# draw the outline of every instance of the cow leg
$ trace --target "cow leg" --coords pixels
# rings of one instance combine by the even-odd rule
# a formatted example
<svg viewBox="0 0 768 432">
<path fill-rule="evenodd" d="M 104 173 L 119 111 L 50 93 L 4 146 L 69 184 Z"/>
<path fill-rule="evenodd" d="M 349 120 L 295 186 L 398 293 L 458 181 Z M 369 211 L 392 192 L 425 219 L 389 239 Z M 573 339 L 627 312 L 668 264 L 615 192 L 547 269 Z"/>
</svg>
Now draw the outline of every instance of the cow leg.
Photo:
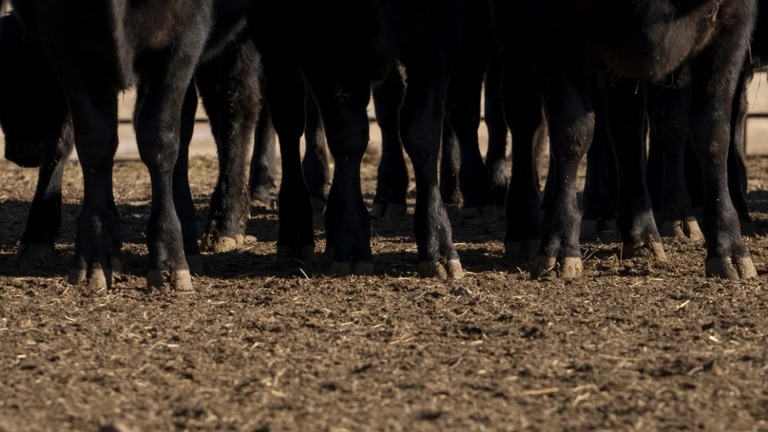
<svg viewBox="0 0 768 432">
<path fill-rule="evenodd" d="M 685 156 L 688 140 L 688 113 L 690 85 L 690 70 L 684 66 L 674 73 L 672 85 L 663 87 L 655 85 L 649 85 L 648 93 L 651 106 L 649 110 L 650 124 L 650 146 L 657 152 L 661 152 L 661 172 L 656 165 L 649 165 L 646 171 L 652 176 L 662 178 L 661 198 L 658 206 L 661 212 L 661 235 L 698 240 L 703 240 L 703 236 L 696 220 L 692 214 L 685 167 Z"/>
<path fill-rule="evenodd" d="M 409 180 L 399 129 L 399 114 L 405 91 L 405 85 L 399 71 L 395 68 L 389 72 L 383 81 L 373 87 L 373 99 L 377 121 L 381 130 L 382 138 L 382 150 L 380 163 L 378 167 L 376 191 L 371 212 L 371 217 L 376 218 L 384 217 L 391 220 L 401 217 L 406 213 L 406 197 Z"/>
<path fill-rule="evenodd" d="M 741 220 L 748 222 L 752 221 L 747 201 L 747 173 L 744 159 L 745 155 L 745 131 L 748 111 L 747 90 L 753 74 L 751 64 L 746 64 L 739 75 L 734 98 L 731 125 L 731 142 L 728 153 L 728 177 L 729 189 L 736 210 Z"/>
<path fill-rule="evenodd" d="M 595 128 L 594 137 L 587 154 L 586 176 L 583 194 L 583 212 L 580 237 L 581 241 L 593 241 L 599 238 L 603 231 L 615 231 L 617 188 L 617 175 L 616 160 L 611 145 L 607 127 L 604 104 L 597 102 L 594 106 L 595 116 Z M 604 94 L 598 83 L 593 81 L 591 90 L 592 100 L 599 101 L 603 100 Z"/>
<path fill-rule="evenodd" d="M 313 214 L 310 193 L 304 178 L 301 164 L 300 141 L 305 125 L 305 101 L 306 93 L 304 81 L 297 67 L 290 60 L 282 58 L 278 52 L 262 53 L 263 70 L 265 75 L 264 88 L 265 99 L 270 111 L 272 122 L 278 137 L 281 155 L 282 178 L 280 183 L 278 195 L 278 209 L 279 225 L 277 245 L 277 255 L 279 260 L 289 261 L 295 258 L 304 261 L 311 260 L 314 250 Z"/>
<path fill-rule="evenodd" d="M 484 114 L 488 135 L 487 151 L 485 161 L 491 192 L 492 204 L 497 207 L 496 213 L 500 216 L 504 216 L 506 212 L 506 202 L 508 191 L 509 177 L 507 173 L 507 140 L 508 132 L 507 125 L 504 119 L 504 107 L 502 95 L 503 67 L 499 48 L 493 47 L 490 55 L 490 59 L 486 70 L 484 90 L 485 99 L 484 104 Z"/>
<path fill-rule="evenodd" d="M 312 96 L 308 95 L 306 99 L 306 123 L 304 133 L 305 145 L 305 153 L 302 162 L 302 167 L 306 181 L 310 191 L 312 206 L 315 212 L 322 213 L 326 205 L 330 181 L 330 175 L 329 158 L 323 122 L 317 105 Z"/>
<path fill-rule="evenodd" d="M 437 165 L 444 112 L 443 107 L 450 68 L 446 58 L 436 61 L 417 49 L 405 64 L 408 78 L 408 86 L 401 110 L 400 129 L 404 146 L 413 164 L 416 182 L 417 195 L 414 216 L 414 227 L 418 253 L 418 272 L 419 276 L 461 278 L 463 274 L 458 254 L 453 244 L 451 224 L 440 195 L 437 179 Z"/>
<path fill-rule="evenodd" d="M 276 185 L 276 168 L 277 164 L 276 151 L 276 134 L 273 126 L 270 112 L 267 104 L 263 104 L 256 124 L 253 151 L 250 164 L 249 181 L 248 189 L 251 200 L 263 203 L 265 205 L 269 205 L 271 192 Z"/>
<path fill-rule="evenodd" d="M 182 108 L 192 77 L 196 56 L 188 52 L 165 51 L 148 53 L 136 64 L 140 77 L 137 93 L 137 99 L 134 117 L 134 125 L 141 158 L 148 169 L 151 182 L 151 207 L 147 230 L 149 261 L 147 276 L 148 287 L 164 290 L 170 287 L 176 290 L 192 290 L 190 271 L 184 253 L 181 224 L 175 208 L 173 176 L 179 154 Z M 171 63 L 174 67 L 173 71 L 168 70 Z"/>
<path fill-rule="evenodd" d="M 731 138 L 731 113 L 738 72 L 744 61 L 750 26 L 736 23 L 724 30 L 712 44 L 691 63 L 692 83 L 691 108 L 689 122 L 692 145 L 702 164 L 704 187 L 703 230 L 707 248 L 706 275 L 731 279 L 756 277 L 756 271 L 747 249 L 742 240 L 738 215 L 734 207 L 728 187 L 728 148 Z M 750 19 L 744 16 L 744 22 Z"/>
<path fill-rule="evenodd" d="M 463 203 L 462 215 L 469 216 L 477 214 L 486 214 L 492 210 L 488 173 L 485 167 L 479 144 L 478 135 L 483 76 L 488 53 L 473 46 L 462 51 L 456 62 L 451 74 L 451 79 L 447 89 L 445 107 L 446 118 L 458 142 L 460 153 L 459 181 Z M 478 43 L 485 48 L 485 37 Z"/>
<path fill-rule="evenodd" d="M 343 82 L 337 81 L 347 73 L 335 71 L 315 71 L 310 82 L 320 108 L 325 126 L 328 145 L 334 160 L 334 174 L 326 210 L 325 221 L 327 242 L 326 251 L 333 256 L 332 271 L 336 275 L 361 274 L 369 274 L 373 272 L 372 254 L 370 244 L 371 231 L 370 226 L 370 218 L 362 196 L 360 172 L 360 166 L 368 143 L 369 125 L 366 109 L 370 96 L 370 82 L 364 77 L 349 77 Z"/>
<path fill-rule="evenodd" d="M 217 147 L 219 170 L 217 182 L 210 201 L 207 225 L 203 238 L 203 249 L 215 252 L 228 252 L 242 246 L 245 240 L 245 224 L 249 215 L 249 204 L 246 174 L 246 156 L 255 130 L 260 102 L 259 91 L 257 52 L 250 41 L 238 41 L 214 59 L 198 67 L 196 82 L 209 118 Z"/>
<path fill-rule="evenodd" d="M 645 180 L 645 168 L 646 154 L 645 150 L 647 101 L 645 87 L 638 90 L 636 81 L 620 80 L 605 88 L 605 111 L 608 128 L 619 168 L 618 173 L 618 204 L 617 225 L 623 241 L 622 258 L 633 258 L 641 247 L 649 247 L 657 261 L 667 261 L 653 215 L 653 211 Z"/>
<path fill-rule="evenodd" d="M 18 252 L 19 257 L 29 260 L 43 260 L 51 257 L 54 251 L 54 242 L 60 228 L 62 208 L 62 195 L 61 191 L 63 174 L 66 163 L 74 147 L 71 125 L 66 127 L 52 152 L 52 157 L 46 157 L 40 166 L 36 190 L 27 219 L 27 223 L 19 245 Z"/>
<path fill-rule="evenodd" d="M 439 186 L 440 192 L 444 205 L 457 206 L 462 203 L 463 197 L 459 185 L 460 181 L 461 155 L 459 140 L 456 132 L 453 128 L 450 122 L 445 119 L 443 123 L 441 146 Z"/>
<path fill-rule="evenodd" d="M 111 257 L 118 259 L 121 246 L 119 216 L 115 210 L 112 189 L 112 163 L 117 144 L 117 95 L 110 83 L 102 81 L 97 70 L 82 70 L 66 55 L 56 61 L 65 91 L 70 101 L 76 146 L 83 175 L 84 193 L 81 210 L 77 220 L 77 229 L 75 239 L 75 251 L 68 280 L 73 284 L 87 283 L 89 288 L 96 291 L 111 288 L 113 263 Z"/>
<path fill-rule="evenodd" d="M 181 226 L 184 251 L 191 273 L 197 275 L 202 275 L 204 271 L 199 245 L 197 239 L 197 230 L 195 208 L 189 184 L 189 171 L 188 167 L 189 157 L 189 147 L 193 133 L 198 101 L 197 94 L 194 85 L 190 84 L 187 90 L 183 104 L 181 116 L 180 143 L 178 155 L 173 172 L 173 194 L 174 204 Z"/>
<path fill-rule="evenodd" d="M 542 99 L 540 90 L 536 85 L 536 74 L 530 57 L 523 47 L 513 43 L 504 54 L 504 80 L 502 90 L 506 120 L 512 136 L 512 172 L 508 189 L 506 217 L 505 251 L 507 255 L 512 256 L 523 254 L 532 257 L 539 251 L 542 236 L 541 211 L 541 203 L 538 168 L 535 153 L 538 135 L 537 131 L 544 120 L 542 113 Z M 550 175 L 555 174 L 550 163 Z M 548 188 L 552 181 L 547 180 Z M 518 65 L 516 59 L 522 59 Z"/>
<path fill-rule="evenodd" d="M 580 161 L 586 153 L 592 140 L 595 120 L 594 115 L 580 70 L 567 71 L 554 69 L 541 72 L 549 76 L 543 77 L 543 95 L 547 109 L 552 161 L 550 168 L 552 176 L 547 186 L 551 187 L 552 201 L 551 206 L 545 210 L 543 241 L 531 271 L 533 277 L 539 277 L 554 270 L 563 278 L 572 278 L 580 275 L 582 271 L 582 261 L 579 240 L 580 215 L 577 200 L 577 173 Z M 513 146 L 513 161 L 516 149 Z M 513 165 L 513 177 L 516 169 Z"/>
</svg>

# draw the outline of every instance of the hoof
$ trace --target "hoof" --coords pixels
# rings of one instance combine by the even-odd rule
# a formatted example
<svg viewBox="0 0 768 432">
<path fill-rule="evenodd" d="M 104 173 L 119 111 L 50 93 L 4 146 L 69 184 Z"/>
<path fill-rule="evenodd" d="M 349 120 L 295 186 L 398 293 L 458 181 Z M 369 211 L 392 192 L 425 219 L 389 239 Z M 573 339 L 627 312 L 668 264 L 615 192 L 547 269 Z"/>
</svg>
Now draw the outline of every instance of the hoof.
<svg viewBox="0 0 768 432">
<path fill-rule="evenodd" d="M 750 257 L 737 257 L 735 261 L 728 257 L 723 258 L 711 258 L 706 260 L 705 267 L 707 277 L 717 277 L 725 279 L 734 280 L 746 279 L 756 277 L 757 273 L 753 263 Z"/>
<path fill-rule="evenodd" d="M 84 283 L 87 279 L 87 274 L 86 270 L 80 269 L 78 268 L 74 268 L 70 270 L 68 277 L 68 282 L 73 285 L 79 285 Z"/>
<path fill-rule="evenodd" d="M 107 276 L 107 274 L 99 265 L 95 265 L 91 268 L 90 277 L 89 277 L 87 270 L 79 268 L 72 268 L 69 273 L 68 278 L 69 283 L 73 285 L 86 285 L 88 289 L 93 292 L 100 292 L 109 289 L 111 285 L 111 278 Z"/>
<path fill-rule="evenodd" d="M 557 265 L 557 261 L 555 257 L 551 257 L 542 255 L 535 256 L 535 258 L 531 267 L 531 278 L 538 279 L 550 275 L 554 275 Z"/>
<path fill-rule="evenodd" d="M 583 265 L 581 257 L 565 257 L 562 262 L 559 276 L 564 279 L 571 279 L 576 278 L 581 276 L 583 272 Z"/>
<path fill-rule="evenodd" d="M 378 203 L 373 205 L 370 215 L 374 219 L 383 219 L 389 221 L 395 221 L 406 215 L 407 211 L 407 206 L 402 204 L 389 203 L 387 204 Z"/>
<path fill-rule="evenodd" d="M 245 236 L 239 234 L 233 237 L 227 236 L 218 236 L 211 234 L 209 234 L 204 236 L 201 242 L 201 248 L 207 252 L 218 253 L 225 253 L 237 250 L 245 243 Z"/>
<path fill-rule="evenodd" d="M 644 255 L 643 251 L 647 250 L 651 252 L 651 257 L 658 262 L 667 262 L 667 257 L 663 247 L 662 243 L 658 242 L 642 243 L 624 243 L 622 249 L 621 259 L 631 259 L 637 256 Z"/>
<path fill-rule="evenodd" d="M 148 288 L 157 290 L 161 292 L 168 292 L 169 290 L 178 291 L 192 291 L 193 289 L 190 271 L 186 269 L 176 270 L 170 270 L 152 269 L 147 272 L 146 280 Z"/>
<path fill-rule="evenodd" d="M 509 242 L 505 243 L 505 256 L 509 259 L 515 259 L 521 257 L 530 261 L 534 260 L 538 253 L 541 245 L 541 239 L 535 239 L 522 242 Z"/>
<path fill-rule="evenodd" d="M 18 248 L 17 255 L 18 258 L 34 262 L 44 261 L 53 257 L 54 253 L 54 246 L 50 244 L 27 244 L 21 243 Z"/>
<path fill-rule="evenodd" d="M 348 262 L 342 262 L 334 261 L 331 265 L 331 274 L 335 276 L 344 277 L 350 275 L 352 271 L 352 264 Z"/>
<path fill-rule="evenodd" d="M 191 274 L 196 276 L 200 276 L 204 274 L 204 267 L 201 255 L 187 255 L 186 260 Z"/>
<path fill-rule="evenodd" d="M 445 267 L 448 277 L 451 279 L 457 280 L 463 278 L 464 274 L 463 269 L 459 260 L 450 260 L 445 263 Z"/>
<path fill-rule="evenodd" d="M 662 224 L 660 235 L 667 237 L 671 237 L 683 239 L 688 239 L 692 241 L 703 241 L 704 237 L 702 232 L 696 219 L 692 217 L 682 220 L 677 220 L 667 221 Z"/>
<path fill-rule="evenodd" d="M 362 261 L 360 262 L 356 262 L 352 263 L 352 267 L 351 270 L 353 274 L 358 275 L 374 275 L 374 264 L 369 261 Z"/>
<path fill-rule="evenodd" d="M 417 273 L 419 277 L 427 278 L 448 279 L 453 279 L 455 280 L 463 278 L 464 272 L 459 260 L 450 260 L 446 262 L 441 262 L 423 261 L 417 264 Z"/>
<path fill-rule="evenodd" d="M 113 274 L 121 274 L 125 273 L 124 269 L 125 269 L 121 252 L 117 251 L 110 254 L 110 263 Z"/>
<path fill-rule="evenodd" d="M 91 271 L 90 277 L 88 281 L 88 289 L 93 292 L 99 292 L 107 290 L 110 286 L 110 281 L 107 275 L 104 271 L 100 266 L 94 266 Z"/>
<path fill-rule="evenodd" d="M 424 278 L 428 278 L 447 279 L 448 275 L 444 267 L 438 262 L 426 261 L 422 261 L 417 264 L 417 272 L 418 276 Z"/>
</svg>

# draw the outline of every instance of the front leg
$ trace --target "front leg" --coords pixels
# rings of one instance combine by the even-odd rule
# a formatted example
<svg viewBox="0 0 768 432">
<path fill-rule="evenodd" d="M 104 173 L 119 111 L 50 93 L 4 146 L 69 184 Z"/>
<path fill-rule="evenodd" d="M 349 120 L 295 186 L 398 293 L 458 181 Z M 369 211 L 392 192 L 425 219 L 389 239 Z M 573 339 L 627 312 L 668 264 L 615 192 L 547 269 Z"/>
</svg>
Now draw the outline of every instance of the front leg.
<svg viewBox="0 0 768 432">
<path fill-rule="evenodd" d="M 547 109 L 552 159 L 550 167 L 552 175 L 547 187 L 551 186 L 552 202 L 545 212 L 544 225 L 544 234 L 541 247 L 531 270 L 532 277 L 539 277 L 554 271 L 562 278 L 578 277 L 582 272 L 582 258 L 579 241 L 580 213 L 577 202 L 577 172 L 580 161 L 586 153 L 592 140 L 595 121 L 594 113 L 586 89 L 584 79 L 579 70 L 555 69 L 547 72 L 548 76 L 543 79 L 543 95 Z"/>
<path fill-rule="evenodd" d="M 333 255 L 332 272 L 338 275 L 373 273 L 372 253 L 370 243 L 371 235 L 370 218 L 362 196 L 360 172 L 360 166 L 368 143 L 369 125 L 366 109 L 370 96 L 370 84 L 367 77 L 345 74 L 333 69 L 313 69 L 307 74 L 322 114 L 326 132 L 327 142 L 335 163 L 333 179 L 326 208 L 325 221 L 327 241 L 327 251 Z M 340 83 L 338 77 L 345 75 L 347 79 Z"/>
<path fill-rule="evenodd" d="M 441 129 L 443 118 L 443 101 L 445 97 L 447 78 L 444 74 L 447 68 L 435 68 L 437 63 L 418 53 L 411 62 L 405 63 L 408 77 L 408 86 L 400 116 L 400 128 L 404 146 L 413 163 L 417 195 L 414 216 L 414 229 L 418 252 L 418 272 L 421 277 L 448 277 L 456 279 L 463 277 L 463 271 L 458 254 L 453 243 L 452 227 L 440 194 L 437 178 L 437 163 L 441 140 Z"/>
<path fill-rule="evenodd" d="M 607 124 L 613 148 L 617 158 L 619 179 L 617 225 L 623 241 L 622 258 L 633 258 L 642 247 L 649 247 L 657 261 L 667 261 L 653 215 L 653 211 L 645 180 L 646 94 L 644 86 L 639 89 L 636 81 L 620 80 L 605 88 L 605 111 Z"/>
<path fill-rule="evenodd" d="M 384 80 L 373 87 L 372 92 L 377 121 L 381 130 L 382 138 L 382 150 L 380 163 L 377 172 L 377 181 L 376 190 L 371 211 L 371 217 L 395 220 L 405 214 L 407 209 L 406 198 L 409 180 L 399 129 L 399 110 L 403 100 L 405 89 L 402 75 L 397 68 L 392 68 Z"/>
</svg>

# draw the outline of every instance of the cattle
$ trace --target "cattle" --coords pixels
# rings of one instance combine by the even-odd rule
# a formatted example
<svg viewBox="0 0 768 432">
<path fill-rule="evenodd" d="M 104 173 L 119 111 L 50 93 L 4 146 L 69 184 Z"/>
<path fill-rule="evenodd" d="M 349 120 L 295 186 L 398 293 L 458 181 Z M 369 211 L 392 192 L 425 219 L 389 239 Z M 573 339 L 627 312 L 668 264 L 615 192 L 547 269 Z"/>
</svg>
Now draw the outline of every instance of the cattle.
<svg viewBox="0 0 768 432">
<path fill-rule="evenodd" d="M 37 190 L 19 249 L 19 255 L 33 258 L 50 256 L 61 217 L 61 178 L 64 162 L 74 146 L 71 123 L 65 97 L 56 76 L 39 43 L 29 32 L 23 31 L 15 17 L 1 18 L 5 25 L 0 43 L 0 56 L 15 67 L 5 69 L 0 92 L 0 120 L 6 136 L 6 158 L 22 166 L 41 166 Z M 244 181 L 245 153 L 260 105 L 258 83 L 259 67 L 258 54 L 243 31 L 220 52 L 215 52 L 203 61 L 195 75 L 195 82 L 209 117 L 217 147 L 221 169 L 211 201 L 203 243 L 205 249 L 217 252 L 227 251 L 239 246 L 244 240 L 244 224 L 248 214 L 248 205 Z M 193 273 L 203 273 L 193 215 L 181 219 L 192 222 L 183 225 L 185 255 Z M 191 134 L 197 97 L 190 97 L 182 121 L 183 131 L 180 148 L 180 164 L 184 164 Z M 183 193 L 177 200 L 184 200 L 184 208 L 194 211 L 188 189 L 185 169 L 176 171 L 175 188 Z"/>
<path fill-rule="evenodd" d="M 360 165 L 368 140 L 368 121 L 366 110 L 370 95 L 371 80 L 381 81 L 399 60 L 407 72 L 407 87 L 399 113 L 399 131 L 414 166 L 417 188 L 417 201 L 414 220 L 420 275 L 460 277 L 463 273 L 452 239 L 451 226 L 439 194 L 437 168 L 445 91 L 459 44 L 462 9 L 467 1 L 401 0 L 341 1 L 323 5 L 304 0 L 254 3 L 250 17 L 257 47 L 262 55 L 265 77 L 265 96 L 281 146 L 283 177 L 279 194 L 279 218 L 278 248 L 281 254 L 303 257 L 314 249 L 310 196 L 301 176 L 298 144 L 304 125 L 305 82 L 311 90 L 321 112 L 330 151 L 334 158 L 335 170 L 326 210 L 327 251 L 333 254 L 332 271 L 339 274 L 369 273 L 373 270 L 370 243 L 370 222 L 360 188 Z"/>
<path fill-rule="evenodd" d="M 38 183 L 18 249 L 18 254 L 33 259 L 45 259 L 53 253 L 53 244 L 61 222 L 61 187 L 64 165 L 74 147 L 74 137 L 66 100 L 55 74 L 36 38 L 24 29 L 14 15 L 0 17 L 0 58 L 4 65 L 14 65 L 0 69 L 0 122 L 5 138 L 5 158 L 17 164 L 26 167 L 39 167 Z"/>
<path fill-rule="evenodd" d="M 84 200 L 78 223 L 70 281 L 75 283 L 87 282 L 96 289 L 107 287 L 111 284 L 112 259 L 119 261 L 120 238 L 119 221 L 112 194 L 111 166 L 116 144 L 116 104 L 118 92 L 137 82 L 138 86 L 134 122 L 141 158 L 148 167 L 152 184 L 152 201 L 148 229 L 149 262 L 147 280 L 149 288 L 191 289 L 191 279 L 187 259 L 199 254 L 194 228 L 194 210 L 186 176 L 186 147 L 178 143 L 190 140 L 196 105 L 196 93 L 190 84 L 194 71 L 204 54 L 209 58 L 220 55 L 245 27 L 245 13 L 249 5 L 247 1 L 213 3 L 203 0 L 145 4 L 103 3 L 86 7 L 76 3 L 41 0 L 18 0 L 13 3 L 15 11 L 28 29 L 38 36 L 61 83 L 70 107 L 75 140 L 84 176 Z M 223 113 L 218 121 L 222 134 L 251 135 L 226 126 L 234 117 L 245 115 L 255 123 L 256 113 Z M 240 228 L 237 222 L 220 224 L 212 228 L 225 237 Z M 228 67 L 225 72 L 210 71 L 213 76 L 234 72 Z M 252 64 L 255 59 L 247 57 L 245 63 Z M 234 221 L 242 217 L 235 212 Z M 253 87 L 247 87 L 250 98 Z M 215 15 L 217 26 L 212 27 Z"/>
<path fill-rule="evenodd" d="M 497 42 L 491 30 L 489 9 L 487 2 L 474 2 L 466 6 L 462 20 L 462 36 L 454 68 L 447 88 L 442 136 L 442 154 L 440 162 L 440 193 L 445 205 L 462 205 L 462 213 L 466 218 L 482 214 L 501 215 L 506 201 L 508 179 L 506 162 L 507 130 L 503 115 L 501 91 L 501 64 Z M 382 130 L 382 157 L 378 171 L 377 187 L 372 212 L 372 217 L 397 217 L 405 212 L 405 200 L 408 183 L 407 173 L 396 126 L 398 109 L 405 87 L 400 74 L 390 74 L 385 82 L 374 88 L 373 96 L 377 117 Z M 484 162 L 479 148 L 478 133 L 480 118 L 481 95 L 485 93 L 485 118 L 489 137 L 486 157 Z"/>
<path fill-rule="evenodd" d="M 516 11 L 510 15 L 513 22 L 525 30 L 524 35 L 547 116 L 553 160 L 552 204 L 546 208 L 543 241 L 531 271 L 535 277 L 555 271 L 562 277 L 574 277 L 581 273 L 581 255 L 578 239 L 579 214 L 576 202 L 576 171 L 593 138 L 595 115 L 587 84 L 590 78 L 602 73 L 610 79 L 605 100 L 608 128 L 619 165 L 619 190 L 617 223 L 624 245 L 622 256 L 632 256 L 644 245 L 650 247 L 656 259 L 665 260 L 645 183 L 644 149 L 644 122 L 647 102 L 645 92 L 638 90 L 649 82 L 663 82 L 685 65 L 690 68 L 690 107 L 687 120 L 692 145 L 702 164 L 705 189 L 703 216 L 703 230 L 707 246 L 706 275 L 735 279 L 753 277 L 757 273 L 741 238 L 738 218 L 730 197 L 727 180 L 727 158 L 734 93 L 756 15 L 756 2 L 752 0 L 718 0 L 684 1 L 650 0 L 629 2 L 601 1 L 567 4 L 553 0 L 535 2 L 531 0 L 508 6 Z"/>
</svg>

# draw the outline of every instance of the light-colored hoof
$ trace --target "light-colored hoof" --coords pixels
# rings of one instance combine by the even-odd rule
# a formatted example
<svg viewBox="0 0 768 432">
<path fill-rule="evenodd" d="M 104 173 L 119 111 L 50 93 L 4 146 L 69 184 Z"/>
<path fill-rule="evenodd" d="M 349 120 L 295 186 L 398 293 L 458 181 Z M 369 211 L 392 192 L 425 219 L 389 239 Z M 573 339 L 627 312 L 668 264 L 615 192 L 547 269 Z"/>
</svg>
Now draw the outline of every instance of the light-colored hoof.
<svg viewBox="0 0 768 432">
<path fill-rule="evenodd" d="M 688 218 L 684 220 L 678 220 L 666 221 L 662 224 L 660 235 L 667 237 L 671 237 L 681 239 L 688 239 L 692 241 L 703 241 L 704 237 L 698 223 L 695 218 Z"/>
<path fill-rule="evenodd" d="M 583 263 L 581 257 L 565 257 L 562 262 L 562 266 L 559 273 L 559 276 L 564 279 L 571 279 L 576 278 L 581 276 L 583 272 Z"/>
<path fill-rule="evenodd" d="M 455 280 L 462 279 L 464 275 L 464 271 L 459 260 L 455 259 L 456 260 L 450 260 L 445 263 L 445 269 L 447 273 L 448 278 Z"/>
<path fill-rule="evenodd" d="M 723 258 L 711 258 L 706 260 L 705 265 L 706 277 L 715 277 L 732 280 L 739 280 L 739 274 L 730 257 L 725 257 Z"/>
<path fill-rule="evenodd" d="M 711 258 L 706 260 L 705 267 L 707 277 L 717 277 L 725 279 L 734 280 L 746 279 L 756 277 L 757 273 L 753 263 L 750 257 L 737 257 L 735 261 L 728 257 L 722 258 Z"/>
<path fill-rule="evenodd" d="M 734 264 L 738 272 L 742 279 L 745 279 L 757 277 L 757 272 L 755 267 L 751 258 L 747 256 L 748 257 L 738 257 L 734 260 Z"/>
<path fill-rule="evenodd" d="M 186 260 L 191 274 L 197 276 L 202 276 L 204 273 L 204 266 L 203 261 L 201 255 L 187 255 Z"/>
<path fill-rule="evenodd" d="M 41 262 L 52 258 L 54 254 L 54 246 L 47 244 L 22 244 L 19 245 L 17 253 L 17 257 L 32 262 Z"/>
<path fill-rule="evenodd" d="M 535 258 L 531 267 L 531 278 L 537 279 L 554 273 L 556 269 L 557 265 L 557 261 L 555 257 L 551 257 L 542 255 L 535 256 Z"/>
<path fill-rule="evenodd" d="M 342 262 L 334 261 L 331 265 L 331 274 L 335 276 L 345 277 L 351 274 L 352 270 L 352 264 L 349 262 Z"/>
<path fill-rule="evenodd" d="M 180 291 L 192 291 L 193 288 L 190 271 L 186 269 L 176 270 L 174 271 L 170 270 L 152 269 L 147 272 L 147 285 L 149 289 L 155 289 L 161 292 L 168 292 L 169 290 Z"/>
<path fill-rule="evenodd" d="M 108 289 L 111 281 L 109 281 L 103 269 L 99 266 L 94 266 L 91 271 L 90 279 L 89 277 L 88 282 L 88 290 L 94 293 L 104 291 Z"/>
<path fill-rule="evenodd" d="M 73 285 L 79 285 L 85 283 L 87 279 L 87 271 L 82 269 L 76 268 L 78 269 L 70 269 L 68 277 L 68 282 Z"/>
<path fill-rule="evenodd" d="M 537 256 L 539 252 L 541 244 L 541 239 L 533 239 L 523 242 L 509 242 L 505 243 L 505 254 L 508 259 L 523 257 L 532 262 Z"/>
<path fill-rule="evenodd" d="M 643 250 L 648 250 L 651 254 L 653 259 L 658 262 L 666 262 L 668 259 L 662 244 L 663 243 L 657 242 L 644 243 L 640 242 L 641 243 L 624 243 L 622 247 L 621 259 L 631 259 L 639 255 L 641 255 Z"/>
<path fill-rule="evenodd" d="M 356 262 L 352 263 L 351 272 L 356 275 L 374 275 L 374 264 L 369 261 L 363 261 L 361 262 Z"/>
<path fill-rule="evenodd" d="M 110 253 L 110 264 L 113 275 L 120 274 L 125 274 L 124 268 L 125 269 L 123 261 L 122 255 L 119 251 Z"/>
<path fill-rule="evenodd" d="M 245 243 L 245 237 L 240 234 L 234 237 L 224 236 L 205 235 L 201 243 L 201 248 L 206 251 L 216 253 L 225 253 L 237 250 Z"/>
<path fill-rule="evenodd" d="M 448 275 L 446 271 L 445 267 L 438 262 L 428 261 L 422 261 L 417 264 L 417 276 L 424 278 L 428 278 L 447 279 Z"/>
</svg>

